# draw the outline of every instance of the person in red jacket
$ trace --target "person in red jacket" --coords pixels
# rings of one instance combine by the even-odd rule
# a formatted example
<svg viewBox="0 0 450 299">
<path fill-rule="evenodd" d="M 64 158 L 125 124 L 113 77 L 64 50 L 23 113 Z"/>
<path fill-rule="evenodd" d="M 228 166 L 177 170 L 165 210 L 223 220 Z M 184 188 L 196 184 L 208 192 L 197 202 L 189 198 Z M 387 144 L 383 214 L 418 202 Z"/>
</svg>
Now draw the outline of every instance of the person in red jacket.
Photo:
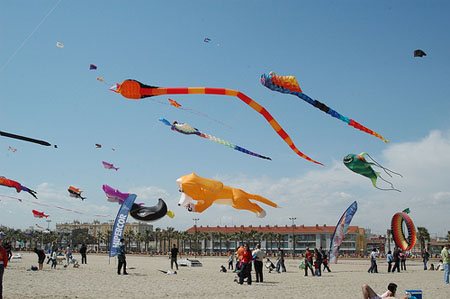
<svg viewBox="0 0 450 299">
<path fill-rule="evenodd" d="M 244 250 L 242 254 L 242 259 L 243 263 L 242 264 L 241 271 L 239 274 L 239 284 L 243 284 L 245 278 L 247 278 L 247 284 L 251 286 L 252 280 L 251 276 L 252 264 L 252 253 L 249 248 L 249 244 L 245 244 L 244 246 Z"/>
<path fill-rule="evenodd" d="M 1 245 L 0 247 L 0 299 L 4 297 L 2 296 L 3 292 L 3 288 L 2 284 L 3 278 L 4 270 L 7 266 L 8 262 L 8 256 L 6 251 Z"/>
</svg>

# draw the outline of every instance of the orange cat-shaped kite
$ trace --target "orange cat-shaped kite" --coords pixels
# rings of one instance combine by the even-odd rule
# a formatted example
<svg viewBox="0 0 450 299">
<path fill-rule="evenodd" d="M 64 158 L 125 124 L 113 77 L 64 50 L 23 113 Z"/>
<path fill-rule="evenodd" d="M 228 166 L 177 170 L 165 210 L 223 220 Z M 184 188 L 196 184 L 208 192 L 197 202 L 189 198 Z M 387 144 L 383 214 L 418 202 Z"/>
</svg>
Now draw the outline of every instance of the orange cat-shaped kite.
<svg viewBox="0 0 450 299">
<path fill-rule="evenodd" d="M 189 211 L 200 213 L 210 207 L 213 203 L 229 205 L 236 209 L 243 210 L 248 210 L 255 213 L 257 217 L 262 218 L 266 216 L 265 210 L 255 203 L 254 203 L 249 200 L 255 200 L 276 208 L 277 204 L 261 196 L 247 193 L 243 190 L 223 185 L 222 182 L 210 179 L 204 178 L 194 173 L 180 177 L 177 181 L 180 192 L 182 193 L 178 206 L 186 207 Z"/>
</svg>

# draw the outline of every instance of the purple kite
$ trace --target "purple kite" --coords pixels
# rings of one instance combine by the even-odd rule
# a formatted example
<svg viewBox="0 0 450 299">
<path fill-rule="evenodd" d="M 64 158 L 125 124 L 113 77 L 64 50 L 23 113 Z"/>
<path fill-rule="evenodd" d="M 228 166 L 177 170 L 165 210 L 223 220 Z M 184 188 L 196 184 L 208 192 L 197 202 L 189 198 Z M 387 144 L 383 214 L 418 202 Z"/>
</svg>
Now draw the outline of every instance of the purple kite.
<svg viewBox="0 0 450 299">
<path fill-rule="evenodd" d="M 96 70 L 97 68 L 98 67 L 93 64 L 90 64 L 90 68 L 88 69 L 92 70 Z"/>
<path fill-rule="evenodd" d="M 104 167 L 104 168 L 109 169 L 115 169 L 116 171 L 120 168 L 116 167 L 118 168 L 114 167 L 114 165 L 113 164 L 103 161 L 102 162 L 102 163 Z"/>
<path fill-rule="evenodd" d="M 111 187 L 105 184 L 103 186 L 103 190 L 105 193 L 109 202 L 117 202 L 120 204 L 122 204 L 126 198 L 131 194 L 127 193 L 123 193 L 118 190 Z"/>
</svg>

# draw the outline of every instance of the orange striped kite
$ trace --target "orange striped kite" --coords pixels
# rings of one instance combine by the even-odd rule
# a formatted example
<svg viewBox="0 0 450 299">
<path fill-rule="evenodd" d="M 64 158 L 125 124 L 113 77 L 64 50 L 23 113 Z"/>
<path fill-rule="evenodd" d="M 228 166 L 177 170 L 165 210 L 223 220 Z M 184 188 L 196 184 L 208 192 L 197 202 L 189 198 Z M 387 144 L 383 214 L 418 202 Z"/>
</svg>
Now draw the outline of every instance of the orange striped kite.
<svg viewBox="0 0 450 299">
<path fill-rule="evenodd" d="M 244 94 L 239 91 L 230 89 L 220 88 L 196 87 L 163 88 L 154 86 L 146 85 L 135 80 L 127 79 L 120 84 L 116 84 L 111 90 L 121 94 L 123 96 L 130 99 L 140 99 L 153 96 L 172 94 L 208 94 L 232 96 L 238 97 L 240 99 L 264 117 L 278 134 L 290 147 L 296 153 L 303 158 L 307 160 L 323 166 L 323 164 L 312 159 L 304 154 L 299 150 L 297 148 L 289 136 L 279 124 L 265 108 Z"/>
</svg>

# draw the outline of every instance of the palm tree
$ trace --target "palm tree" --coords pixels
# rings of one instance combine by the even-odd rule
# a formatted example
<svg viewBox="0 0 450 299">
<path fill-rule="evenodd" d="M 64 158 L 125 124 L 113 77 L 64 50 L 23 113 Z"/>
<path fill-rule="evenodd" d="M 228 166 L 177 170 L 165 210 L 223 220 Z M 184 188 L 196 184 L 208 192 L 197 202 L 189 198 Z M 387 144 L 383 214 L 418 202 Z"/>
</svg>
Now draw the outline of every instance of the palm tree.
<svg viewBox="0 0 450 299">
<path fill-rule="evenodd" d="M 171 244 L 172 238 L 173 238 L 175 234 L 174 233 L 174 228 L 172 227 L 167 227 L 166 233 L 167 233 L 168 242 L 168 246 L 169 252 L 172 247 Z"/>
<path fill-rule="evenodd" d="M 151 231 L 147 229 L 148 230 L 145 230 L 144 234 L 143 238 L 144 236 L 144 241 L 145 249 L 146 253 L 148 251 L 148 247 L 152 231 L 151 233 Z"/>
<path fill-rule="evenodd" d="M 156 252 L 161 252 L 161 245 L 160 243 L 159 251 L 158 250 L 158 240 L 160 239 L 161 233 L 161 228 L 157 227 L 159 228 L 156 228 L 154 234 L 156 247 L 155 250 Z"/>
<path fill-rule="evenodd" d="M 430 235 L 428 231 L 425 227 L 417 227 L 417 238 L 418 238 L 421 245 L 421 252 L 424 252 L 424 249 L 426 249 L 426 245 L 425 241 L 430 241 Z"/>
<path fill-rule="evenodd" d="M 391 241 L 392 231 L 391 229 L 387 229 L 387 233 L 388 247 L 388 251 L 391 251 Z"/>
<path fill-rule="evenodd" d="M 204 251 L 206 254 L 207 250 L 207 242 L 205 242 L 211 239 L 211 235 L 209 233 L 205 232 L 201 232 L 199 238 L 200 236 L 200 240 L 202 240 L 204 245 L 203 248 L 204 246 Z"/>
<path fill-rule="evenodd" d="M 226 234 L 223 234 L 223 238 L 222 238 L 225 243 L 226 249 L 227 254 L 230 250 L 230 242 L 232 239 L 232 235 L 228 233 L 224 233 Z"/>
<path fill-rule="evenodd" d="M 447 241 L 449 241 L 450 243 L 450 231 L 448 231 L 447 236 Z"/>
</svg>

